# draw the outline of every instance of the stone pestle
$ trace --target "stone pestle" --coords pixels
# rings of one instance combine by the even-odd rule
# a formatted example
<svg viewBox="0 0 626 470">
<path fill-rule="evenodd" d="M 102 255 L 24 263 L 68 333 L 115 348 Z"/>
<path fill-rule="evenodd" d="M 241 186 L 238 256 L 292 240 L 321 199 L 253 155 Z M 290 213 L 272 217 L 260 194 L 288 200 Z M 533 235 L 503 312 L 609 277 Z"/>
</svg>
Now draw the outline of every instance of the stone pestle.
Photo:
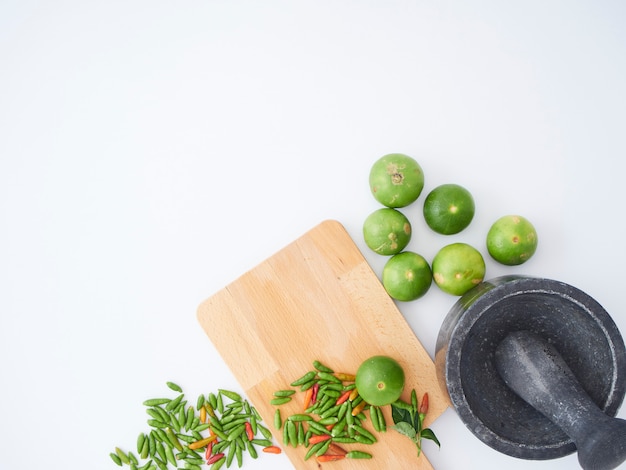
<svg viewBox="0 0 626 470">
<path fill-rule="evenodd" d="M 554 347 L 537 334 L 526 331 L 517 331 L 508 334 L 498 346 L 495 352 L 496 368 L 506 384 L 525 401 L 561 428 L 572 440 L 576 445 L 580 466 L 586 470 L 607 470 L 614 469 L 626 460 L 626 420 L 610 417 L 597 406 L 582 387 L 566 363 Z"/>
</svg>

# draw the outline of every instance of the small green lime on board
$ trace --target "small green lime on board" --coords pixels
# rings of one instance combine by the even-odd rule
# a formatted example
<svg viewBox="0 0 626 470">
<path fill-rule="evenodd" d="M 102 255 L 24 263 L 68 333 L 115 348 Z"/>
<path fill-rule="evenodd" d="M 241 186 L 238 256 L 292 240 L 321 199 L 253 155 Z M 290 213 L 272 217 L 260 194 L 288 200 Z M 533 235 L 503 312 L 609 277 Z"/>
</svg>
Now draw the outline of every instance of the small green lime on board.
<svg viewBox="0 0 626 470">
<path fill-rule="evenodd" d="M 409 251 L 405 251 L 392 256 L 383 267 L 382 278 L 382 282 L 385 289 L 392 298 L 402 301 L 410 301 L 415 300 L 423 296 L 429 289 L 432 283 L 432 272 L 429 264 L 424 257 L 416 253 Z"/>
<path fill-rule="evenodd" d="M 478 284 L 483 281 L 486 270 L 485 262 L 480 252 L 470 245 L 465 243 L 452 243 L 441 248 L 434 257 L 432 263 L 433 280 L 441 290 L 452 295 L 462 295 Z"/>
<path fill-rule="evenodd" d="M 486 241 L 488 251 L 493 259 L 502 264 L 512 266 L 524 263 L 533 256 L 537 248 L 538 240 L 536 229 L 530 221 L 519 215 L 506 215 L 495 221 L 488 232 Z"/>
<path fill-rule="evenodd" d="M 377 355 L 369 358 L 362 362 L 357 370 L 355 380 L 355 385 L 359 394 L 365 402 L 373 406 L 384 406 L 397 401 L 400 397 L 404 388 L 405 382 L 405 376 L 404 371 L 400 364 L 394 359 L 390 357 L 382 355 Z"/>
<path fill-rule="evenodd" d="M 427 225 L 434 231 L 440 234 L 449 235 L 458 233 L 465 229 L 471 222 L 475 213 L 475 204 L 471 193 L 465 188 L 457 184 L 443 184 L 433 189 L 427 196 L 424 202 L 423 213 Z"/>
<path fill-rule="evenodd" d="M 381 255 L 393 255 L 398 253 L 404 249 L 408 244 L 411 238 L 412 230 L 411 224 L 406 216 L 398 210 L 390 208 L 381 208 L 371 213 L 365 220 L 363 226 L 363 234 L 365 242 L 370 249 Z"/>
<path fill-rule="evenodd" d="M 395 208 L 404 207 L 414 202 L 420 195 L 424 186 L 424 175 L 421 167 L 416 160 L 409 156 L 399 153 L 392 153 L 384 156 L 379 159 L 372 165 L 369 176 L 369 181 L 370 189 L 375 199 L 386 207 Z"/>
</svg>

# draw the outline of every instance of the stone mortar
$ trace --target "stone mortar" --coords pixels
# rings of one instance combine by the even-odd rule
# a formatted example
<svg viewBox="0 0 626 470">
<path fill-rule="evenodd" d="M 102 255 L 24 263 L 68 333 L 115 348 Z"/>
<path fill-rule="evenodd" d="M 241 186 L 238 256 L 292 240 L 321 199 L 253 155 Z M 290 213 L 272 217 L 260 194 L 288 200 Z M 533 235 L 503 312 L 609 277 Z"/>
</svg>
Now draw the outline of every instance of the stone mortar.
<svg viewBox="0 0 626 470">
<path fill-rule="evenodd" d="M 555 280 L 522 276 L 504 276 L 481 283 L 458 300 L 444 320 L 437 340 L 435 361 L 440 384 L 447 392 L 458 415 L 471 432 L 483 442 L 498 451 L 517 458 L 539 460 L 558 458 L 576 452 L 575 444 L 559 427 L 524 401 L 506 385 L 497 370 L 495 362 L 495 351 L 503 339 L 511 332 L 523 330 L 539 335 L 559 352 L 583 388 L 600 409 L 610 416 L 615 416 L 623 401 L 626 390 L 626 348 L 616 325 L 602 306 L 587 294 L 572 286 Z"/>
</svg>

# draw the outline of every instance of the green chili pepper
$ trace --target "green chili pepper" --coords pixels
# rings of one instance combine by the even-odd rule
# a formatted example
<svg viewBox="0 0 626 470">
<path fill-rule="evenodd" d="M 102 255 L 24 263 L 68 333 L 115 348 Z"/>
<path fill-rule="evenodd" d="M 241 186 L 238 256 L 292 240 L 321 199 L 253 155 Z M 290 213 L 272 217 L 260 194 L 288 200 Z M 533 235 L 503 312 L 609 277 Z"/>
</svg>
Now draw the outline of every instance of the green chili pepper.
<svg viewBox="0 0 626 470">
<path fill-rule="evenodd" d="M 377 407 L 377 413 L 380 426 L 381 430 L 381 432 L 386 432 L 386 423 L 384 415 L 382 409 L 379 407 Z"/>
<path fill-rule="evenodd" d="M 293 399 L 292 398 L 288 396 L 286 397 L 281 397 L 270 400 L 270 404 L 273 405 L 278 406 L 289 402 Z"/>
<path fill-rule="evenodd" d="M 319 379 L 329 381 L 327 382 L 341 383 L 341 380 L 336 377 L 331 373 L 325 372 L 321 372 L 321 371 L 317 374 L 319 378 Z"/>
<path fill-rule="evenodd" d="M 274 425 L 277 430 L 281 429 L 282 425 L 282 419 L 280 411 L 280 409 L 276 409 L 275 411 L 274 418 Z"/>
<path fill-rule="evenodd" d="M 172 390 L 178 392 L 182 392 L 182 390 L 180 386 L 175 383 L 171 382 L 166 382 L 166 385 Z"/>
<path fill-rule="evenodd" d="M 226 460 L 226 466 L 229 468 L 235 456 L 235 452 L 236 442 L 235 443 L 234 441 L 230 443 L 227 453 Z"/>
<path fill-rule="evenodd" d="M 272 438 L 272 434 L 270 430 L 262 424 L 258 423 L 257 425 L 258 429 L 261 433 L 266 439 L 270 439 Z"/>
<path fill-rule="evenodd" d="M 176 435 L 172 430 L 171 428 L 166 428 L 165 432 L 167 437 L 169 441 L 178 451 L 182 451 L 183 449 L 182 445 L 178 439 Z"/>
<path fill-rule="evenodd" d="M 217 389 L 220 394 L 225 396 L 231 400 L 235 402 L 241 402 L 242 398 L 240 394 L 227 390 L 221 389 Z"/>
<path fill-rule="evenodd" d="M 354 424 L 353 426 L 356 431 L 361 435 L 365 437 L 373 442 L 377 442 L 377 438 L 371 433 L 360 425 Z"/>
<path fill-rule="evenodd" d="M 327 441 L 323 441 L 318 443 L 311 446 L 307 452 L 304 458 L 305 461 L 309 459 L 313 455 L 317 454 L 318 450 L 322 448 Z"/>
<path fill-rule="evenodd" d="M 166 404 L 165 409 L 167 411 L 171 411 L 173 410 L 180 404 L 184 397 L 184 393 L 177 396 L 177 397 Z"/>
<path fill-rule="evenodd" d="M 158 420 L 154 419 L 151 419 L 146 422 L 150 425 L 150 426 L 156 428 L 160 428 L 160 429 L 168 427 L 168 424 Z"/>
<path fill-rule="evenodd" d="M 121 459 L 117 453 L 113 453 L 113 452 L 109 454 L 112 460 L 119 466 L 123 466 L 123 463 Z"/>
<path fill-rule="evenodd" d="M 319 361 L 314 359 L 313 364 L 314 368 L 321 372 L 330 373 L 334 373 L 334 370 L 328 367 Z"/>
<path fill-rule="evenodd" d="M 295 381 L 290 384 L 293 387 L 299 386 L 314 379 L 316 375 L 316 371 L 309 371 L 301 377 Z"/>
<path fill-rule="evenodd" d="M 372 425 L 375 431 L 380 432 L 381 430 L 381 426 L 380 424 L 378 412 L 377 413 L 378 408 L 373 406 L 371 406 L 369 412 L 370 410 L 370 420 L 372 421 Z"/>
<path fill-rule="evenodd" d="M 169 403 L 171 400 L 167 398 L 153 398 L 155 399 L 150 399 L 143 402 L 143 405 L 148 406 L 156 406 Z"/>
<path fill-rule="evenodd" d="M 192 428 L 192 423 L 195 416 L 195 414 L 194 410 L 192 406 L 190 406 L 187 411 L 186 416 L 183 412 L 183 416 L 185 416 L 184 427 L 187 431 L 188 430 Z M 182 411 L 185 408 L 181 408 Z M 180 425 L 183 426 L 183 424 Z"/>
<path fill-rule="evenodd" d="M 298 421 L 296 422 L 303 421 L 309 421 L 314 420 L 312 416 L 308 414 L 292 414 L 294 415 L 290 415 L 287 419 L 293 421 Z"/>
<path fill-rule="evenodd" d="M 326 427 L 313 420 L 308 422 L 309 427 L 313 432 L 317 431 L 318 434 L 329 434 L 329 432 L 326 428 Z"/>
<path fill-rule="evenodd" d="M 297 431 L 296 426 L 294 422 L 288 420 L 286 424 L 286 425 L 288 432 L 289 442 L 292 447 L 297 447 L 298 440 L 297 439 Z"/>
<path fill-rule="evenodd" d="M 175 466 L 177 465 L 177 462 L 171 447 L 167 446 L 165 446 L 165 452 L 167 461 L 171 464 Z"/>
<path fill-rule="evenodd" d="M 244 424 L 240 424 L 228 433 L 228 440 L 231 441 L 235 440 L 238 437 L 244 432 L 245 432 L 245 426 Z"/>
<path fill-rule="evenodd" d="M 148 457 L 149 453 L 149 439 L 147 438 L 145 438 L 142 444 L 142 448 L 140 452 L 140 456 L 142 459 L 146 459 Z"/>
<path fill-rule="evenodd" d="M 322 442 L 323 445 L 317 450 L 316 455 L 319 456 L 325 454 L 328 449 L 329 448 L 332 441 L 331 439 L 327 440 Z"/>
<path fill-rule="evenodd" d="M 210 470 L 219 470 L 225 464 L 225 460 L 226 459 L 222 458 L 211 465 Z"/>
<path fill-rule="evenodd" d="M 252 441 L 248 441 L 247 446 L 247 448 L 248 452 L 253 459 L 257 459 L 258 458 L 258 454 Z"/>
<path fill-rule="evenodd" d="M 251 441 L 255 445 L 263 447 L 267 447 L 272 445 L 272 440 L 268 439 L 256 439 L 256 438 Z"/>
<path fill-rule="evenodd" d="M 304 427 L 302 422 L 298 422 L 297 431 L 297 444 L 299 445 L 303 445 L 305 440 L 305 434 Z"/>
<path fill-rule="evenodd" d="M 359 459 L 371 459 L 372 455 L 368 453 L 361 451 L 355 450 L 353 450 L 346 453 L 346 458 Z"/>
<path fill-rule="evenodd" d="M 205 402 L 205 396 L 202 394 L 200 394 L 197 399 L 196 405 L 196 409 L 199 410 L 204 406 Z"/>
<path fill-rule="evenodd" d="M 317 381 L 316 379 L 313 379 L 306 382 L 300 386 L 300 391 L 305 391 L 313 387 Z"/>
</svg>

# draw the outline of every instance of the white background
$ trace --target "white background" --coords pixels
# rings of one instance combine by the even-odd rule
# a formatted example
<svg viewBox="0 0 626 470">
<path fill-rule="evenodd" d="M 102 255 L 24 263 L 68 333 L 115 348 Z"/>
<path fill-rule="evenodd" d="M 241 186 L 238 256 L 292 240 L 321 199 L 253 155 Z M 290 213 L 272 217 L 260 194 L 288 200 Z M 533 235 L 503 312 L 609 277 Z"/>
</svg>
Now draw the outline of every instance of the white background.
<svg viewBox="0 0 626 470">
<path fill-rule="evenodd" d="M 323 220 L 333 218 L 343 223 L 377 273 L 384 262 L 362 244 L 361 223 L 377 206 L 366 184 L 371 163 L 388 152 L 404 152 L 419 160 L 426 175 L 425 193 L 441 183 L 455 182 L 473 192 L 478 210 L 470 228 L 455 237 L 435 236 L 421 221 L 421 199 L 405 211 L 415 226 L 410 248 L 430 259 L 441 246 L 453 241 L 471 242 L 485 254 L 484 237 L 491 222 L 508 212 L 526 215 L 537 227 L 541 243 L 533 260 L 518 268 L 500 267 L 487 258 L 487 278 L 514 271 L 562 280 L 588 292 L 608 310 L 622 331 L 626 331 L 624 300 L 625 244 L 623 159 L 626 155 L 626 3 L 617 0 L 483 1 L 370 0 L 266 1 L 215 0 L 83 1 L 0 0 L 0 362 L 1 468 L 113 469 L 108 453 L 117 445 L 132 449 L 138 433 L 146 429 L 143 399 L 166 394 L 165 380 L 179 382 L 191 398 L 221 388 L 240 388 L 197 322 L 195 309 L 203 300 Z M 576 469 L 576 455 L 543 463 L 507 457 L 482 444 L 449 409 L 433 426 L 443 448 L 426 443 L 426 453 L 436 469 Z M 431 356 L 442 320 L 456 299 L 433 287 L 423 300 L 398 305 Z M 285 456 L 264 456 L 244 468 L 293 468 Z"/>
</svg>

